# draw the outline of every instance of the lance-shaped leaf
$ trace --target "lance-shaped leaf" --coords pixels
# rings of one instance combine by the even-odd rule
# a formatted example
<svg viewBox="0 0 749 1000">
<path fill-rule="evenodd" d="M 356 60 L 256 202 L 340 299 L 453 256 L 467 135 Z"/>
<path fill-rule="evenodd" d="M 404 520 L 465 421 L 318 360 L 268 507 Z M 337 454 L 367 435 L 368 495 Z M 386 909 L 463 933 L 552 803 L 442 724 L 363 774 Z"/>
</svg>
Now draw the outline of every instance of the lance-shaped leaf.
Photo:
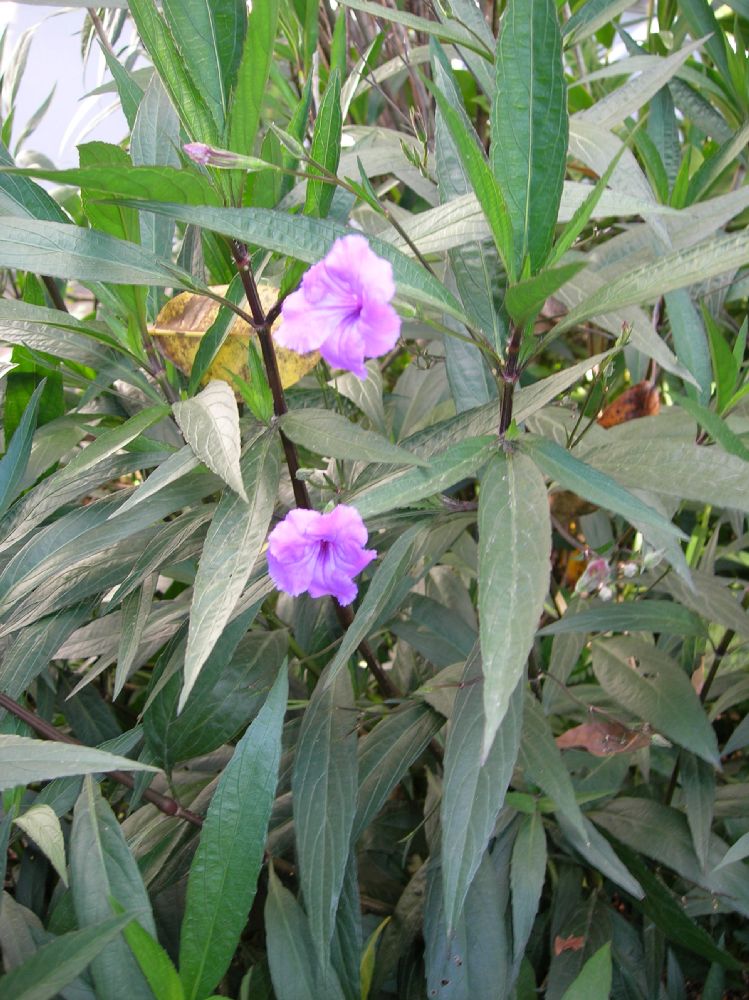
<svg viewBox="0 0 749 1000">
<path fill-rule="evenodd" d="M 629 306 L 650 302 L 667 293 L 713 277 L 744 265 L 749 261 L 749 235 L 744 230 L 733 233 L 720 235 L 683 249 L 675 250 L 661 256 L 654 262 L 650 261 L 635 268 L 629 269 L 619 278 L 601 285 L 593 294 L 571 309 L 556 327 L 555 332 L 559 334 L 584 320 Z"/>
<path fill-rule="evenodd" d="M 32 395 L 0 462 L 0 516 L 8 508 L 18 492 L 29 460 L 40 401 L 46 380 L 42 379 Z"/>
<path fill-rule="evenodd" d="M 546 837 L 541 816 L 537 811 L 524 819 L 519 831 L 513 848 L 511 870 L 513 933 L 513 965 L 518 969 L 533 926 L 541 895 L 545 878 L 547 854 L 546 845 Z"/>
<path fill-rule="evenodd" d="M 32 839 L 43 852 L 55 869 L 62 882 L 67 886 L 67 879 L 65 855 L 65 846 L 63 834 L 59 819 L 51 807 L 45 804 L 35 804 L 22 815 L 16 818 L 14 822 L 26 835 Z"/>
<path fill-rule="evenodd" d="M 458 692 L 446 742 L 445 773 L 441 810 L 442 822 L 442 873 L 445 915 L 448 928 L 457 927 L 468 890 L 480 864 L 501 809 L 516 759 L 521 731 L 524 688 L 522 679 L 517 684 L 483 766 L 481 762 L 484 725 L 484 709 L 480 661 L 476 650 L 468 659 Z"/>
<path fill-rule="evenodd" d="M 281 884 L 271 865 L 269 869 L 268 896 L 264 913 L 267 938 L 268 957 L 274 993 L 278 1000 L 319 1000 L 324 997 L 328 1000 L 343 1000 L 344 996 L 332 966 L 323 974 L 316 956 L 308 921 L 303 910 L 290 891 Z"/>
<path fill-rule="evenodd" d="M 340 415 L 328 410 L 307 408 L 285 413 L 280 419 L 281 428 L 292 441 L 320 455 L 340 459 L 401 465 L 417 465 L 429 467 L 430 463 L 404 448 L 395 445 L 377 433 L 365 430 Z"/>
<path fill-rule="evenodd" d="M 204 663 L 231 616 L 264 542 L 273 509 L 280 472 L 275 437 L 264 432 L 250 447 L 241 461 L 242 476 L 248 496 L 248 503 L 233 492 L 224 492 L 210 525 L 201 556 L 194 586 L 184 670 L 184 683 L 179 705 L 181 711 Z"/>
<path fill-rule="evenodd" d="M 261 711 L 238 743 L 230 762 L 221 775 L 204 823 L 197 852 L 191 865 L 180 945 L 180 974 L 187 999 L 207 996 L 227 969 L 245 924 L 255 893 L 264 850 L 268 824 L 275 794 L 281 750 L 281 735 L 288 691 L 287 672 L 282 667 Z"/>
<path fill-rule="evenodd" d="M 97 231 L 55 222 L 5 218 L 0 233 L 0 266 L 83 281 L 138 285 L 171 286 L 195 289 L 199 286 L 188 274 L 166 260 L 159 258 L 133 243 Z"/>
<path fill-rule="evenodd" d="M 497 88 L 492 109 L 492 167 L 506 202 L 512 224 L 516 268 L 519 273 L 527 255 L 530 259 L 531 272 L 535 274 L 543 265 L 549 253 L 561 199 L 567 152 L 568 125 L 561 38 L 554 0 L 510 0 L 504 18 L 496 55 Z"/>
<path fill-rule="evenodd" d="M 156 771 L 154 767 L 89 747 L 50 741 L 37 740 L 12 734 L 0 734 L 0 791 L 20 785 L 63 777 L 120 770 L 135 771 Z"/>
<path fill-rule="evenodd" d="M 479 505 L 479 596 L 480 634 L 484 679 L 484 704 L 485 714 L 482 759 L 487 758 L 498 728 L 507 710 L 511 695 L 523 673 L 547 592 L 550 572 L 551 536 L 548 500 L 543 475 L 525 454 L 496 455 L 488 465 L 481 482 Z"/>
<path fill-rule="evenodd" d="M 244 154 L 252 154 L 272 59 L 278 16 L 278 0 L 268 0 L 253 5 L 248 18 L 248 25 L 235 87 L 227 116 L 227 144 L 229 149 Z"/>
<path fill-rule="evenodd" d="M 316 119 L 310 151 L 311 159 L 320 164 L 329 174 L 336 174 L 340 158 L 342 125 L 340 72 L 332 70 Z M 320 218 L 327 216 L 336 189 L 334 185 L 318 178 L 322 171 L 310 165 L 304 209 L 304 214 Z"/>
<path fill-rule="evenodd" d="M 715 733 L 687 675 L 666 653 L 635 637 L 628 636 L 605 640 L 597 640 L 593 645 L 593 667 L 597 678 L 606 692 L 621 705 L 670 739 L 691 751 L 713 766 L 721 766 Z"/>
<path fill-rule="evenodd" d="M 318 683 L 304 717 L 296 753 L 292 783 L 295 831 L 301 883 L 313 941 L 321 966 L 326 970 L 330 962 L 330 945 L 347 863 L 356 804 L 357 788 L 356 722 L 350 678 L 347 670 L 340 670 L 331 684 Z"/>
<path fill-rule="evenodd" d="M 199 394 L 190 399 L 173 404 L 174 415 L 186 441 L 205 465 L 219 476 L 244 500 L 249 502 L 242 479 L 240 464 L 241 445 L 238 408 L 234 393 L 225 381 L 212 380 Z"/>
<path fill-rule="evenodd" d="M 132 913 L 108 918 L 97 925 L 62 935 L 43 946 L 25 962 L 0 979 L 0 997 L 4 1000 L 50 1000 L 57 995 L 82 972 L 110 941 L 116 937 L 133 918 Z"/>
<path fill-rule="evenodd" d="M 112 914 L 110 898 L 114 899 L 155 938 L 156 934 L 150 903 L 135 860 L 126 842 L 119 823 L 94 781 L 89 776 L 85 781 L 74 811 L 70 849 L 71 883 L 76 918 L 81 927 L 100 924 Z M 97 996 L 105 1000 L 131 1000 L 136 996 L 148 997 L 150 993 L 138 964 L 124 940 L 118 940 L 110 943 L 91 964 Z"/>
<path fill-rule="evenodd" d="M 163 0 L 164 16 L 181 56 L 181 60 L 192 83 L 204 100 L 220 131 L 224 124 L 230 90 L 236 73 L 246 26 L 247 8 L 241 0 L 224 0 L 220 3 L 213 3 L 208 0 Z"/>
<path fill-rule="evenodd" d="M 219 135 L 219 126 L 203 94 L 192 77 L 185 62 L 178 49 L 172 34 L 161 16 L 154 0 L 130 0 L 129 7 L 139 35 L 145 46 L 179 116 L 191 138 L 205 142 L 215 144 Z"/>
<path fill-rule="evenodd" d="M 323 258 L 337 239 L 358 231 L 326 219 L 316 219 L 306 216 L 292 216 L 285 212 L 262 208 L 207 208 L 148 201 L 132 203 L 134 207 L 142 208 L 218 232 L 312 264 Z M 373 236 L 368 236 L 368 241 L 373 251 L 391 263 L 398 293 L 419 303 L 443 310 L 462 322 L 466 319 L 456 299 L 437 278 L 390 244 Z M 0 241 L 0 254 L 4 253 L 4 244 Z M 0 264 L 5 263 L 0 255 Z"/>
</svg>

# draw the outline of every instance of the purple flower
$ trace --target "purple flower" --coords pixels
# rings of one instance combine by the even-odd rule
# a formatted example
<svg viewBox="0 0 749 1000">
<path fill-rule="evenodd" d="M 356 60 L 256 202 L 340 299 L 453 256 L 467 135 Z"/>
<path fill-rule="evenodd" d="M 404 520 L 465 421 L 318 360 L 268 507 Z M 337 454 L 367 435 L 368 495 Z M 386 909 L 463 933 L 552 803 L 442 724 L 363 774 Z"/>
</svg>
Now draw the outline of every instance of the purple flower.
<svg viewBox="0 0 749 1000">
<path fill-rule="evenodd" d="M 294 597 L 306 591 L 313 597 L 334 596 L 341 605 L 351 604 L 357 593 L 357 587 L 353 580 L 377 555 L 376 551 L 364 549 L 369 535 L 360 515 L 354 507 L 341 504 L 328 513 L 322 514 L 314 510 L 300 509 L 291 510 L 269 535 L 267 558 L 270 576 L 277 588 Z"/>
<path fill-rule="evenodd" d="M 365 359 L 380 356 L 395 346 L 400 332 L 400 318 L 390 303 L 395 291 L 391 264 L 372 252 L 364 236 L 350 235 L 336 240 L 325 258 L 310 268 L 304 276 L 301 287 L 284 301 L 282 312 L 283 322 L 275 337 L 280 345 L 300 353 L 307 353 L 316 350 L 334 367 L 349 370 L 362 380 L 366 379 Z"/>
</svg>

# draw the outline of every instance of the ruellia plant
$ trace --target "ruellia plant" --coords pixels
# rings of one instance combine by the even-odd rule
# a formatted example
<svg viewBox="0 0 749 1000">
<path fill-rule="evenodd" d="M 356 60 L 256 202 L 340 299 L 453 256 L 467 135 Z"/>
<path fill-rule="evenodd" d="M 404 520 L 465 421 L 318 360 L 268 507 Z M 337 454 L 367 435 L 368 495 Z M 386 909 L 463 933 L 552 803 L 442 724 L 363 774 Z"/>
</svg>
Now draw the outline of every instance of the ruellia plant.
<svg viewBox="0 0 749 1000">
<path fill-rule="evenodd" d="M 338 0 L 115 0 L 101 8 L 81 8 L 83 58 L 102 58 L 128 126 L 121 143 L 83 142 L 77 167 L 59 170 L 30 146 L 44 106 L 25 129 L 15 114 L 25 55 L 6 52 L 0 103 L 0 325 L 4 450 L 0 465 L 0 734 L 3 1000 L 207 1000 L 532 1000 L 677 1000 L 745 997 L 749 910 L 748 615 L 749 395 L 747 376 L 749 62 L 747 1 L 663 0 L 644 9 L 625 0 L 393 3 Z"/>
</svg>

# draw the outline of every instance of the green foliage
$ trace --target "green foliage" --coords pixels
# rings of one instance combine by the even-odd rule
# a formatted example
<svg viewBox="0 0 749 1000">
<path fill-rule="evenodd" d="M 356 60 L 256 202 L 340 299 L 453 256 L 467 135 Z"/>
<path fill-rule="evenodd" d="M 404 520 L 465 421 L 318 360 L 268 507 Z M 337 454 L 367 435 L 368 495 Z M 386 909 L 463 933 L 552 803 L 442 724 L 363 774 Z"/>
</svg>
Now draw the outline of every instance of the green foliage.
<svg viewBox="0 0 749 1000">
<path fill-rule="evenodd" d="M 515 1000 L 742 995 L 749 895 L 749 679 L 746 672 L 749 482 L 747 93 L 746 0 L 718 9 L 701 0 L 661 0 L 648 17 L 627 0 L 447 2 L 435 5 L 345 0 L 332 15 L 315 0 L 132 1 L 81 14 L 84 59 L 99 44 L 130 133 L 121 144 L 84 143 L 77 168 L 60 169 L 28 148 L 50 99 L 24 124 L 16 111 L 30 35 L 3 56 L 0 78 L 0 393 L 4 434 L 0 464 L 0 836 L 6 890 L 0 903 L 1 998 L 313 1000 Z M 354 232 L 392 266 L 402 335 L 389 355 L 367 360 L 365 381 L 318 361 L 296 380 L 276 378 L 272 332 L 305 269 Z M 268 574 L 267 536 L 295 505 L 326 512 L 341 502 L 357 507 L 378 557 L 359 576 L 353 606 L 278 592 Z M 162 308 L 183 289 L 193 294 L 171 335 L 181 340 L 180 369 L 161 352 Z M 192 315 L 215 309 L 197 346 Z M 122 43 L 132 28 L 143 66 Z"/>
</svg>

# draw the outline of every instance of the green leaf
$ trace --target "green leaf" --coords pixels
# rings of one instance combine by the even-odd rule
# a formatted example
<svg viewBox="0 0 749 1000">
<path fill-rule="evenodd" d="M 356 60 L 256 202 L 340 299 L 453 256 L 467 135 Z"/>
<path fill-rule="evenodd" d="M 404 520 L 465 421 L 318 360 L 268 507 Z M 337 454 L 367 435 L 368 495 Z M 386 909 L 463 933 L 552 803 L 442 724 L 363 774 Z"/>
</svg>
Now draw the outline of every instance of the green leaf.
<svg viewBox="0 0 749 1000">
<path fill-rule="evenodd" d="M 703 868 L 707 866 L 707 861 L 714 814 L 714 806 L 716 787 L 716 775 L 713 767 L 691 753 L 683 752 L 679 755 L 680 771 L 683 799 L 695 851 Z"/>
<path fill-rule="evenodd" d="M 607 640 L 596 640 L 593 644 L 593 667 L 600 684 L 611 698 L 670 739 L 693 752 L 713 766 L 720 767 L 720 756 L 714 731 L 687 675 L 667 654 L 644 641 L 633 637 L 621 637 Z"/>
<path fill-rule="evenodd" d="M 645 890 L 641 902 L 636 900 L 635 905 L 651 920 L 668 939 L 683 948 L 729 969 L 738 969 L 740 965 L 730 954 L 717 946 L 709 933 L 687 915 L 681 899 L 668 889 L 660 877 L 652 873 L 640 857 L 640 853 L 618 844 L 618 852 L 635 874 Z"/>
<path fill-rule="evenodd" d="M 686 248 L 659 255 L 658 259 L 628 270 L 620 277 L 605 283 L 581 303 L 573 307 L 554 329 L 559 334 L 592 317 L 599 316 L 626 306 L 647 303 L 666 293 L 703 281 L 746 264 L 749 259 L 749 234 L 740 231 L 714 237 Z"/>
<path fill-rule="evenodd" d="M 599 470 L 581 461 L 551 440 L 527 436 L 523 441 L 523 447 L 528 450 L 545 474 L 581 497 L 621 515 L 634 524 L 658 547 L 664 548 L 668 559 L 682 575 L 689 576 L 685 561 L 677 540 L 681 535 L 679 529 L 658 512 L 621 487 L 608 474 L 602 477 Z"/>
<path fill-rule="evenodd" d="M 567 842 L 586 862 L 594 867 L 607 878 L 622 888 L 636 900 L 642 900 L 645 894 L 643 889 L 614 851 L 609 842 L 584 815 L 582 833 L 559 811 L 555 818 Z"/>
<path fill-rule="evenodd" d="M 566 47 L 574 45 L 593 34 L 606 24 L 610 22 L 628 6 L 627 0 L 586 0 L 565 23 L 563 30 Z"/>
<path fill-rule="evenodd" d="M 699 388 L 698 399 L 703 404 L 709 403 L 712 374 L 710 351 L 706 331 L 699 312 L 693 302 L 687 289 L 680 289 L 668 293 L 664 296 L 676 355 L 679 360 L 694 377 Z"/>
<path fill-rule="evenodd" d="M 584 633 L 596 631 L 643 631 L 699 637 L 705 637 L 707 630 L 701 618 L 680 605 L 670 601 L 627 601 L 623 603 L 604 603 L 568 614 L 539 630 L 539 635 L 553 635 L 577 632 Z"/>
<path fill-rule="evenodd" d="M 281 736 L 288 692 L 287 671 L 281 669 L 262 709 L 237 745 L 231 760 L 221 775 L 202 829 L 198 849 L 190 868 L 185 915 L 182 924 L 180 947 L 180 974 L 187 998 L 202 998 L 217 984 L 229 966 L 255 895 L 258 876 L 262 862 L 269 819 L 275 795 L 281 751 Z"/>
<path fill-rule="evenodd" d="M 513 249 L 513 236 L 511 218 L 505 200 L 505 194 L 493 174 L 464 111 L 456 110 L 435 85 L 425 81 L 436 101 L 437 106 L 458 151 L 463 168 L 469 180 L 489 227 L 496 247 L 504 267 L 511 279 L 515 277 L 517 253 Z"/>
<path fill-rule="evenodd" d="M 237 67 L 246 28 L 246 6 L 238 0 L 223 0 L 219 5 L 208 0 L 163 0 L 164 16 L 178 49 L 188 77 L 196 90 L 204 100 L 221 134 L 227 113 L 227 104 L 231 85 L 236 75 Z"/>
<path fill-rule="evenodd" d="M 238 409 L 234 393 L 224 380 L 212 380 L 199 394 L 190 399 L 173 404 L 172 411 L 185 439 L 199 459 L 212 471 L 223 479 L 245 502 L 249 502 L 242 478 L 240 463 L 241 446 Z"/>
<path fill-rule="evenodd" d="M 749 512 L 749 463 L 716 447 L 704 447 L 691 442 L 662 439 L 652 439 L 633 442 L 619 442 L 586 451 L 586 460 L 597 469 L 613 476 L 629 488 L 646 490 L 682 501 L 686 500 Z"/>
<path fill-rule="evenodd" d="M 738 435 L 732 431 L 720 415 L 697 402 L 696 400 L 672 392 L 672 400 L 688 412 L 707 433 L 727 452 L 749 462 L 749 450 Z"/>
<path fill-rule="evenodd" d="M 265 2 L 253 5 L 248 17 L 248 22 L 241 59 L 227 117 L 227 144 L 229 149 L 244 154 L 252 154 L 273 55 L 279 8 L 278 0 L 265 0 Z"/>
<path fill-rule="evenodd" d="M 14 168 L 8 173 L 42 179 L 95 191 L 98 197 L 103 194 L 128 198 L 147 198 L 159 201 L 174 202 L 175 198 L 188 204 L 205 205 L 220 205 L 220 199 L 214 187 L 206 177 L 191 170 L 179 169 L 170 166 L 140 165 L 133 166 L 97 165 L 87 163 L 78 168 L 56 170 L 33 168 Z"/>
<path fill-rule="evenodd" d="M 335 69 L 331 74 L 317 114 L 310 150 L 310 157 L 333 175 L 337 173 L 340 156 L 342 126 L 340 73 Z M 308 170 L 309 177 L 307 184 L 304 208 L 304 215 L 321 218 L 327 217 L 336 188 L 333 184 L 315 177 L 323 173 L 311 164 Z"/>
<path fill-rule="evenodd" d="M 220 133 L 220 125 L 212 113 L 207 102 L 191 77 L 186 64 L 186 57 L 181 54 L 169 29 L 159 13 L 154 0 L 130 0 L 129 7 L 140 37 L 152 60 L 155 67 L 190 138 L 213 145 L 217 144 Z M 193 36 L 190 40 L 190 48 L 203 51 L 203 46 L 195 46 L 195 40 Z"/>
<path fill-rule="evenodd" d="M 20 816 L 16 817 L 14 823 L 29 837 L 33 840 L 49 860 L 65 886 L 67 886 L 67 879 L 65 855 L 65 846 L 62 828 L 59 820 L 50 806 L 43 804 L 35 804 Z"/>
<path fill-rule="evenodd" d="M 519 968 L 533 925 L 538 908 L 545 878 L 547 857 L 545 832 L 540 814 L 535 812 L 530 816 L 524 818 L 517 835 L 513 849 L 510 877 L 512 892 L 513 956 L 514 966 Z"/>
<path fill-rule="evenodd" d="M 707 868 L 704 872 L 693 849 L 691 835 L 686 818 L 680 811 L 648 799 L 620 796 L 590 815 L 594 822 L 635 852 L 635 862 L 644 854 L 709 892 L 726 897 L 734 911 L 745 916 L 749 915 L 749 891 L 747 887 L 746 868 L 740 861 L 716 871 L 714 867 L 726 854 L 726 844 L 719 838 L 712 834 Z M 627 855 L 627 862 L 645 887 L 647 881 Z M 659 831 L 659 836 L 653 837 L 653 830 Z"/>
<path fill-rule="evenodd" d="M 343 1000 L 343 993 L 331 967 L 325 976 L 321 971 L 316 957 L 308 922 L 304 912 L 290 892 L 282 886 L 270 863 L 268 894 L 264 913 L 267 938 L 268 959 L 272 977 L 274 993 L 278 1000 L 319 1000 L 324 997 L 328 1000 Z"/>
<path fill-rule="evenodd" d="M 193 689 L 180 714 L 175 714 L 181 687 L 181 676 L 176 672 L 152 700 L 144 715 L 144 728 L 147 745 L 157 761 L 170 771 L 179 762 L 211 752 L 234 738 L 260 708 L 279 670 L 287 649 L 287 637 L 283 629 L 270 632 L 258 630 L 245 634 L 260 607 L 258 601 L 227 625 L 203 667 Z"/>
<path fill-rule="evenodd" d="M 20 785 L 74 775 L 101 773 L 114 770 L 137 771 L 154 771 L 158 769 L 145 764 L 88 747 L 33 739 L 16 735 L 0 734 L 0 759 L 2 763 L 0 774 L 0 791 Z"/>
<path fill-rule="evenodd" d="M 133 918 L 133 913 L 107 919 L 94 926 L 65 934 L 42 946 L 31 958 L 0 979 L 0 1000 L 52 1000 L 90 964 L 108 943 L 112 941 Z"/>
<path fill-rule="evenodd" d="M 29 220 L 15 220 L 5 218 L 0 235 L 0 266 L 88 282 L 109 282 L 115 284 L 151 285 L 197 289 L 197 283 L 185 272 L 168 261 L 156 257 L 139 246 L 96 231 L 60 223 Z"/>
<path fill-rule="evenodd" d="M 113 696 L 114 700 L 120 694 L 130 674 L 143 638 L 144 631 L 152 606 L 152 602 L 158 579 L 157 574 L 152 574 L 146 578 L 141 586 L 132 592 L 123 600 L 121 621 L 122 627 L 118 651 Z"/>
<path fill-rule="evenodd" d="M 426 748 L 431 740 L 442 727 L 444 720 L 428 706 L 414 701 L 404 705 L 386 715 L 359 744 L 358 759 L 358 787 L 357 805 L 352 834 L 352 842 L 356 841 L 383 806 L 399 781 Z"/>
<path fill-rule="evenodd" d="M 328 410 L 306 408 L 288 412 L 281 417 L 279 423 L 285 435 L 297 444 L 319 455 L 340 459 L 398 465 L 412 465 L 429 467 L 430 463 L 404 448 L 395 445 L 379 434 L 365 430 L 339 414 Z"/>
<path fill-rule="evenodd" d="M 313 942 L 321 967 L 326 971 L 330 961 L 330 945 L 347 863 L 356 805 L 357 786 L 356 727 L 350 678 L 347 671 L 341 669 L 330 684 L 318 683 L 304 716 L 296 753 L 292 781 L 295 833 L 301 884 Z"/>
<path fill-rule="evenodd" d="M 557 746 L 548 720 L 536 698 L 527 698 L 524 706 L 523 731 L 518 761 L 523 770 L 532 781 L 539 786 L 552 801 L 556 810 L 566 818 L 583 841 L 587 841 L 584 819 L 577 802 L 574 785 Z"/>
<path fill-rule="evenodd" d="M 71 885 L 76 917 L 80 926 L 98 925 L 111 914 L 111 896 L 155 938 L 156 934 L 150 903 L 136 863 L 114 814 L 91 777 L 87 777 L 75 806 L 70 845 Z M 148 997 L 150 992 L 138 965 L 124 940 L 120 939 L 109 944 L 93 961 L 91 968 L 97 994 L 102 1000 L 131 1000 L 135 996 Z"/>
<path fill-rule="evenodd" d="M 586 962 L 582 970 L 563 995 L 562 1000 L 608 1000 L 611 992 L 612 976 L 611 943 L 607 942 L 590 958 Z"/>
<path fill-rule="evenodd" d="M 124 116 L 125 116 L 129 129 L 133 129 L 138 111 L 143 97 L 143 91 L 129 71 L 122 66 L 115 56 L 105 45 L 101 45 L 101 50 L 114 81 Z"/>
<path fill-rule="evenodd" d="M 567 156 L 568 126 L 561 37 L 554 0 L 510 0 L 505 12 L 496 55 L 497 88 L 492 109 L 492 169 L 504 196 L 512 224 L 516 273 L 521 272 L 525 258 L 529 256 L 532 275 L 540 270 L 550 251 L 560 203 Z"/>
<path fill-rule="evenodd" d="M 460 1000 L 488 1000 L 497 996 L 497 989 L 510 981 L 509 958 L 509 931 L 505 914 L 508 902 L 506 873 L 509 859 L 503 848 L 507 842 L 498 838 L 499 842 L 491 853 L 486 852 L 468 890 L 463 913 L 452 931 L 448 931 L 440 903 L 442 894 L 439 867 L 433 862 L 429 867 L 424 919 L 425 958 L 427 986 L 426 996 L 447 996 Z"/>
<path fill-rule="evenodd" d="M 527 456 L 520 453 L 493 457 L 482 478 L 479 497 L 479 600 L 480 634 L 484 679 L 484 698 L 485 718 L 482 759 L 486 759 L 509 703 L 510 697 L 524 671 L 549 585 L 551 540 L 548 498 L 542 473 Z"/>
<path fill-rule="evenodd" d="M 223 492 L 207 534 L 197 571 L 191 608 L 183 686 L 178 709 L 183 708 L 202 667 L 229 619 L 261 550 L 273 510 L 280 471 L 275 436 L 265 433 L 260 436 L 245 453 L 241 461 L 242 476 L 249 499 L 247 503 L 234 493 Z"/>
<path fill-rule="evenodd" d="M 50 662 L 74 630 L 91 619 L 91 605 L 86 602 L 41 619 L 21 630 L 10 645 L 4 649 L 0 667 L 0 689 L 11 698 L 18 699 L 38 675 L 46 670 Z"/>
<path fill-rule="evenodd" d="M 457 927 L 469 888 L 478 869 L 497 820 L 513 770 L 520 740 L 524 683 L 519 680 L 510 699 L 507 712 L 498 729 L 485 763 L 481 763 L 483 733 L 485 720 L 479 655 L 477 651 L 468 658 L 458 691 L 446 741 L 445 770 L 441 808 L 442 828 L 442 873 L 445 917 L 448 929 Z"/>
<path fill-rule="evenodd" d="M 522 326 L 535 317 L 548 298 L 552 295 L 584 266 L 580 261 L 543 271 L 514 285 L 507 290 L 504 301 L 505 308 L 517 325 Z"/>
<path fill-rule="evenodd" d="M 159 1000 L 184 1000 L 184 994 L 178 974 L 168 955 L 156 940 L 133 919 L 123 931 L 125 939 L 141 969 L 155 997 Z M 115 910 L 119 912 L 122 908 L 116 905 Z"/>
<path fill-rule="evenodd" d="M 679 11 L 683 16 L 695 38 L 702 39 L 705 48 L 718 69 L 723 80 L 729 81 L 731 76 L 724 32 L 707 0 L 679 0 Z"/>
<path fill-rule="evenodd" d="M 132 204 L 137 207 L 178 219 L 308 263 L 314 263 L 325 256 L 336 239 L 358 232 L 329 220 L 315 219 L 264 208 L 209 208 L 145 201 Z M 391 263 L 397 287 L 400 294 L 417 302 L 449 313 L 462 322 L 465 318 L 458 302 L 440 281 L 407 256 L 389 244 L 369 235 L 368 241 L 373 251 Z M 4 263 L 2 242 L 0 242 L 0 264 Z"/>
<path fill-rule="evenodd" d="M 39 185 L 28 179 L 0 170 L 0 216 L 25 217 L 63 223 L 68 221 L 67 217 L 54 199 Z M 0 141 L 0 168 L 14 167 L 15 163 L 5 146 Z"/>
<path fill-rule="evenodd" d="M 23 414 L 9 445 L 6 444 L 6 452 L 0 460 L 0 516 L 4 513 L 16 497 L 21 485 L 26 468 L 29 460 L 41 396 L 44 390 L 46 380 L 43 379 L 37 386 L 24 410 Z"/>
<path fill-rule="evenodd" d="M 416 469 L 391 473 L 378 481 L 354 491 L 347 501 L 354 504 L 365 519 L 402 507 L 412 506 L 420 500 L 440 492 L 468 477 L 472 477 L 490 459 L 497 449 L 497 438 L 488 436 L 466 440 L 449 448 L 432 458 L 428 470 Z"/>
</svg>

